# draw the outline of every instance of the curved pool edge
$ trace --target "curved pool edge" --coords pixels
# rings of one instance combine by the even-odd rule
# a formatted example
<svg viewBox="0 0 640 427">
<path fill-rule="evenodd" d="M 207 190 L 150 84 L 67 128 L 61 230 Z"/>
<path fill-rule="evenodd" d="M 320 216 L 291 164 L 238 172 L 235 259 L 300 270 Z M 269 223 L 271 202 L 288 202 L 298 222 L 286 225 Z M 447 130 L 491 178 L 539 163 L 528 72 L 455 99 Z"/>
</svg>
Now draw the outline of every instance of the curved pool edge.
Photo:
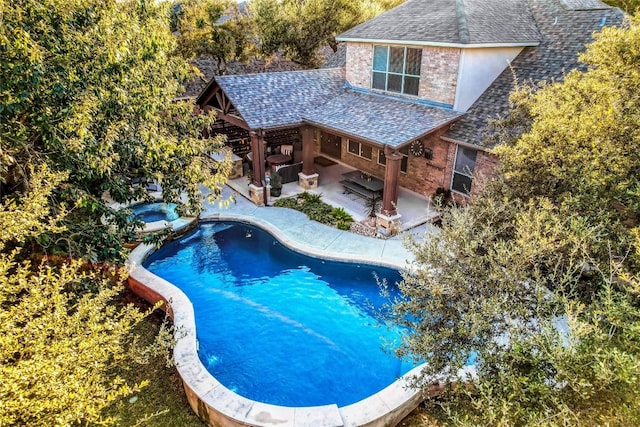
<svg viewBox="0 0 640 427">
<path fill-rule="evenodd" d="M 145 227 L 137 232 L 137 238 L 140 239 L 149 234 L 161 231 L 165 229 L 169 226 L 172 228 L 174 235 L 180 235 L 185 233 L 197 224 L 198 217 L 194 216 L 181 216 L 172 221 L 162 220 L 145 223 Z M 127 208 L 137 204 L 146 203 L 141 200 L 135 200 L 128 203 L 109 202 L 108 206 L 113 209 L 116 210 Z M 163 202 L 161 195 L 159 194 L 152 194 L 153 198 L 153 203 Z"/>
<path fill-rule="evenodd" d="M 370 254 L 361 254 L 355 251 L 338 253 L 325 248 L 320 248 L 301 242 L 299 238 L 291 235 L 277 225 L 265 219 L 249 215 L 229 212 L 222 212 L 199 217 L 201 222 L 214 221 L 229 221 L 242 222 L 257 226 L 263 229 L 279 242 L 290 249 L 312 257 L 338 261 L 342 261 L 355 263 L 359 262 L 397 269 L 411 269 L 410 260 L 384 256 L 384 250 L 380 255 L 375 257 Z M 321 227 L 341 235 L 353 236 L 368 241 L 368 245 L 386 245 L 388 241 L 366 236 L 356 235 L 349 231 L 340 230 L 324 224 L 314 222 L 316 226 Z M 312 222 L 306 215 L 298 211 L 287 208 L 270 207 L 267 209 L 288 211 L 293 214 L 303 215 L 307 221 Z"/>
<path fill-rule="evenodd" d="M 418 366 L 384 389 L 356 403 L 342 407 L 331 405 L 308 407 L 288 407 L 266 404 L 250 400 L 235 393 L 227 388 L 208 372 L 198 357 L 194 309 L 186 295 L 178 288 L 169 282 L 155 275 L 142 266 L 142 262 L 156 249 L 154 245 L 140 245 L 131 252 L 128 262 L 130 273 L 128 281 L 131 290 L 151 303 L 163 301 L 167 312 L 173 319 L 175 332 L 174 360 L 191 407 L 202 420 L 213 426 L 239 426 L 282 427 L 286 426 L 301 427 L 323 427 L 356 426 L 379 427 L 396 425 L 425 399 L 420 389 L 410 389 L 408 385 L 411 377 L 419 371 Z M 271 232 L 271 227 L 265 227 L 262 222 L 244 218 L 241 220 L 261 226 Z M 344 261 L 355 261 L 350 255 L 341 257 L 333 254 L 332 258 Z M 316 252 L 314 256 L 326 256 Z M 291 245 L 297 250 L 297 245 Z"/>
</svg>

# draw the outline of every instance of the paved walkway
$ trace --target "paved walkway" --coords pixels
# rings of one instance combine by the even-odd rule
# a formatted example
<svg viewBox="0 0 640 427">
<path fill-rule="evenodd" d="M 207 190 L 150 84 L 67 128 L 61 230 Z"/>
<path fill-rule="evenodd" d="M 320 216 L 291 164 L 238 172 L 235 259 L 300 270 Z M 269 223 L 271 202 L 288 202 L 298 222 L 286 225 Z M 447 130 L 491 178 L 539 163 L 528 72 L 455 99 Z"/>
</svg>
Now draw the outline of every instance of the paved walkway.
<svg viewBox="0 0 640 427">
<path fill-rule="evenodd" d="M 305 214 L 291 209 L 274 207 L 258 207 L 225 185 L 223 192 L 223 201 L 234 195 L 235 201 L 226 206 L 218 202 L 212 204 L 207 202 L 203 204 L 202 219 L 237 220 L 251 222 L 261 226 L 278 238 L 284 244 L 311 255 L 337 259 L 344 259 L 374 263 L 402 269 L 415 258 L 405 246 L 405 239 L 411 236 L 418 238 L 427 236 L 434 231 L 430 228 L 413 229 L 408 233 L 386 240 L 363 236 L 341 230 L 310 220 Z"/>
</svg>

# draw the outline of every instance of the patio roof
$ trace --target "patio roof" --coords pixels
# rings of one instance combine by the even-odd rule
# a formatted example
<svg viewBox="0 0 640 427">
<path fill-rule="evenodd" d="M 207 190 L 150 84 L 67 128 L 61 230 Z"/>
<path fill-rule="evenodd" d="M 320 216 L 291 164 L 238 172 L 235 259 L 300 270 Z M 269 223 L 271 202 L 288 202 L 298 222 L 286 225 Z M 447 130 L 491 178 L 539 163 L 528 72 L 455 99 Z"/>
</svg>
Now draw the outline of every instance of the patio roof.
<svg viewBox="0 0 640 427">
<path fill-rule="evenodd" d="M 318 69 L 312 70 L 234 75 L 215 76 L 195 101 L 199 104 L 208 97 L 209 92 L 216 90 L 216 84 L 221 89 L 251 130 L 268 129 L 297 126 L 301 124 L 301 117 L 305 110 L 324 103 L 329 99 L 341 93 L 345 84 L 344 69 Z"/>
<path fill-rule="evenodd" d="M 320 69 L 302 71 L 220 76 L 215 76 L 195 101 L 199 104 L 208 99 L 215 104 L 216 98 L 210 95 L 221 90 L 231 103 L 231 116 L 238 115 L 251 130 L 261 129 L 265 130 L 297 126 L 306 123 L 381 146 L 400 147 L 454 121 L 464 114 L 445 107 L 430 104 L 423 100 L 403 98 L 352 88 L 346 83 L 343 69 Z"/>
<path fill-rule="evenodd" d="M 397 148 L 423 136 L 459 118 L 463 113 L 440 107 L 426 104 L 422 102 L 345 88 L 340 95 L 328 100 L 323 104 L 304 113 L 303 118 L 304 122 L 377 144 L 382 146 L 386 145 Z"/>
</svg>

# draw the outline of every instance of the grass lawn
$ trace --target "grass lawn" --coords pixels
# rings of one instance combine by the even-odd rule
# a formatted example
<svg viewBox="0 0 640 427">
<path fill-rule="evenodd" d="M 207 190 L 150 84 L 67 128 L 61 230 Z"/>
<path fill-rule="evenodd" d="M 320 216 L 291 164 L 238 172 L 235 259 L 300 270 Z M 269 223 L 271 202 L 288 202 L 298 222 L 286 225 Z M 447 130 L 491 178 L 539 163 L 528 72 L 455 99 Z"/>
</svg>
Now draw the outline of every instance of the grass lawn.
<svg viewBox="0 0 640 427">
<path fill-rule="evenodd" d="M 149 384 L 134 395 L 121 400 L 112 405 L 105 411 L 105 415 L 117 418 L 116 425 L 121 426 L 188 427 L 204 427 L 205 425 L 190 408 L 179 375 L 174 367 L 168 368 L 166 367 L 164 358 L 158 355 L 153 358 L 149 364 L 122 374 L 129 383 L 138 383 L 144 380 L 149 380 Z M 142 322 L 137 332 L 143 343 L 152 343 L 164 318 L 164 312 L 158 311 Z M 149 306 L 126 291 L 123 297 L 128 302 L 135 302 L 145 309 Z"/>
</svg>

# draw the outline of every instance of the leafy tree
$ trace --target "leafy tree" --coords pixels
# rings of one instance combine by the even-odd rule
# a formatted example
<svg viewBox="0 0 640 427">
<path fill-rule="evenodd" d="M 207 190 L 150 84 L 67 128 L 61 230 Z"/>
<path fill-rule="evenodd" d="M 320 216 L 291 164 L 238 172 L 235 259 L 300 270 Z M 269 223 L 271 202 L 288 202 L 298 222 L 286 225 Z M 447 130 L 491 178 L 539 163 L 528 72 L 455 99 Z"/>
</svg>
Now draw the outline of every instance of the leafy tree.
<svg viewBox="0 0 640 427">
<path fill-rule="evenodd" d="M 106 193 L 118 202 L 149 198 L 145 188 L 131 186 L 132 178 L 154 179 L 161 184 L 165 199 L 178 202 L 181 193 L 186 192 L 189 199 L 186 208 L 198 213 L 202 196 L 197 184 L 202 183 L 215 187 L 222 183 L 229 164 L 220 165 L 214 174 L 207 153 L 220 149 L 221 139 L 201 139 L 201 130 L 210 124 L 214 117 L 207 115 L 194 115 L 192 104 L 173 100 L 181 91 L 180 83 L 191 75 L 190 66 L 175 53 L 176 41 L 168 28 L 168 3 L 150 1 L 32 0 L 0 1 L 2 24 L 0 28 L 0 49 L 3 53 L 0 65 L 0 198 L 25 188 L 28 182 L 28 165 L 45 162 L 55 171 L 69 171 L 69 182 L 50 199 L 54 212 L 66 206 L 66 234 L 41 236 L 38 243 L 46 250 L 63 250 L 68 254 L 100 259 L 122 256 L 121 243 L 133 236 L 135 227 L 124 212 L 115 212 L 106 205 L 102 196 Z"/>
<path fill-rule="evenodd" d="M 637 12 L 640 7 L 640 2 L 637 0 L 605 0 L 604 3 L 616 7 L 618 7 L 626 12 L 631 14 Z"/>
<path fill-rule="evenodd" d="M 418 385 L 426 387 L 436 379 L 445 382 L 445 394 L 431 403 L 443 407 L 454 425 L 636 425 L 640 419 L 637 370 L 640 351 L 640 308 L 638 304 L 640 285 L 637 276 L 630 276 L 624 288 L 615 277 L 624 273 L 616 261 L 597 266 L 589 253 L 589 242 L 599 230 L 574 212 L 554 207 L 548 200 L 533 199 L 527 203 L 481 197 L 473 206 L 450 209 L 440 233 L 412 246 L 418 260 L 415 271 L 405 274 L 400 287 L 403 297 L 393 302 L 392 319 L 411 330 L 398 352 L 399 356 L 428 361 L 427 366 L 415 380 Z M 584 301 L 585 286 L 592 286 L 589 301 Z M 468 364 L 473 364 L 477 376 L 468 376 Z M 461 382 L 468 386 L 455 386 Z"/>
<path fill-rule="evenodd" d="M 0 204 L 0 340 L 0 425 L 58 426 L 77 425 L 93 422 L 112 424 L 115 420 L 102 419 L 99 412 L 111 402 L 144 386 L 145 382 L 130 385 L 113 372 L 118 369 L 133 369 L 137 363 L 143 363 L 147 355 L 160 349 L 157 345 L 142 348 L 132 338 L 132 329 L 145 315 L 133 307 L 114 304 L 123 275 L 117 269 L 104 267 L 101 271 L 92 271 L 76 262 L 55 266 L 44 262 L 34 267 L 29 260 L 20 261 L 22 248 L 27 239 L 39 236 L 44 230 L 55 228 L 58 233 L 63 218 L 52 219 L 47 209 L 47 200 L 66 175 L 51 172 L 45 167 L 31 173 L 30 192 Z"/>
<path fill-rule="evenodd" d="M 319 61 L 317 54 L 319 48 L 328 44 L 336 51 L 335 36 L 341 32 L 378 14 L 390 7 L 401 3 L 403 1 L 359 1 L 337 0 L 284 0 L 280 1 L 262 0 L 252 0 L 249 5 L 260 43 L 259 49 L 263 55 L 269 56 L 282 50 L 288 58 L 302 65 L 309 67 L 317 66 Z"/>
<path fill-rule="evenodd" d="M 521 137 L 507 139 L 495 150 L 501 159 L 501 172 L 504 179 L 500 191 L 508 198 L 525 200 L 531 197 L 547 196 L 557 205 L 564 205 L 578 212 L 593 224 L 603 224 L 606 235 L 598 237 L 600 262 L 607 262 L 609 255 L 608 244 L 614 244 L 614 253 L 624 253 L 634 237 L 632 231 L 640 222 L 640 190 L 638 178 L 640 171 L 640 96 L 640 77 L 638 70 L 640 43 L 640 25 L 636 16 L 625 29 L 605 27 L 581 59 L 590 67 L 587 72 L 573 71 L 566 76 L 563 83 L 546 85 L 540 90 L 524 89 L 513 96 L 515 107 L 507 122 L 509 129 L 525 130 Z"/>
<path fill-rule="evenodd" d="M 217 64 L 218 74 L 225 74 L 227 63 L 231 61 L 243 61 L 247 59 L 251 45 L 249 41 L 252 34 L 251 21 L 245 16 L 241 15 L 236 4 L 228 0 L 189 0 L 179 4 L 179 10 L 176 29 L 178 33 L 178 42 L 180 51 L 187 57 L 210 56 L 214 58 Z"/>
<path fill-rule="evenodd" d="M 640 424 L 640 298 L 639 237 L 640 133 L 639 96 L 640 28 L 637 16 L 624 28 L 606 28 L 581 58 L 587 64 L 587 71 L 571 71 L 561 83 L 550 83 L 537 88 L 525 88 L 513 95 L 514 109 L 507 119 L 497 124 L 492 142 L 499 142 L 500 165 L 496 178 L 471 205 L 451 208 L 444 217 L 442 230 L 427 241 L 411 243 L 417 258 L 414 270 L 405 274 L 400 286 L 403 296 L 390 306 L 393 320 L 410 328 L 398 354 L 429 363 L 416 382 L 424 386 L 439 378 L 445 383 L 445 393 L 433 402 L 443 408 L 454 425 L 628 426 Z M 473 362 L 475 375 L 469 375 L 469 362 Z"/>
</svg>

